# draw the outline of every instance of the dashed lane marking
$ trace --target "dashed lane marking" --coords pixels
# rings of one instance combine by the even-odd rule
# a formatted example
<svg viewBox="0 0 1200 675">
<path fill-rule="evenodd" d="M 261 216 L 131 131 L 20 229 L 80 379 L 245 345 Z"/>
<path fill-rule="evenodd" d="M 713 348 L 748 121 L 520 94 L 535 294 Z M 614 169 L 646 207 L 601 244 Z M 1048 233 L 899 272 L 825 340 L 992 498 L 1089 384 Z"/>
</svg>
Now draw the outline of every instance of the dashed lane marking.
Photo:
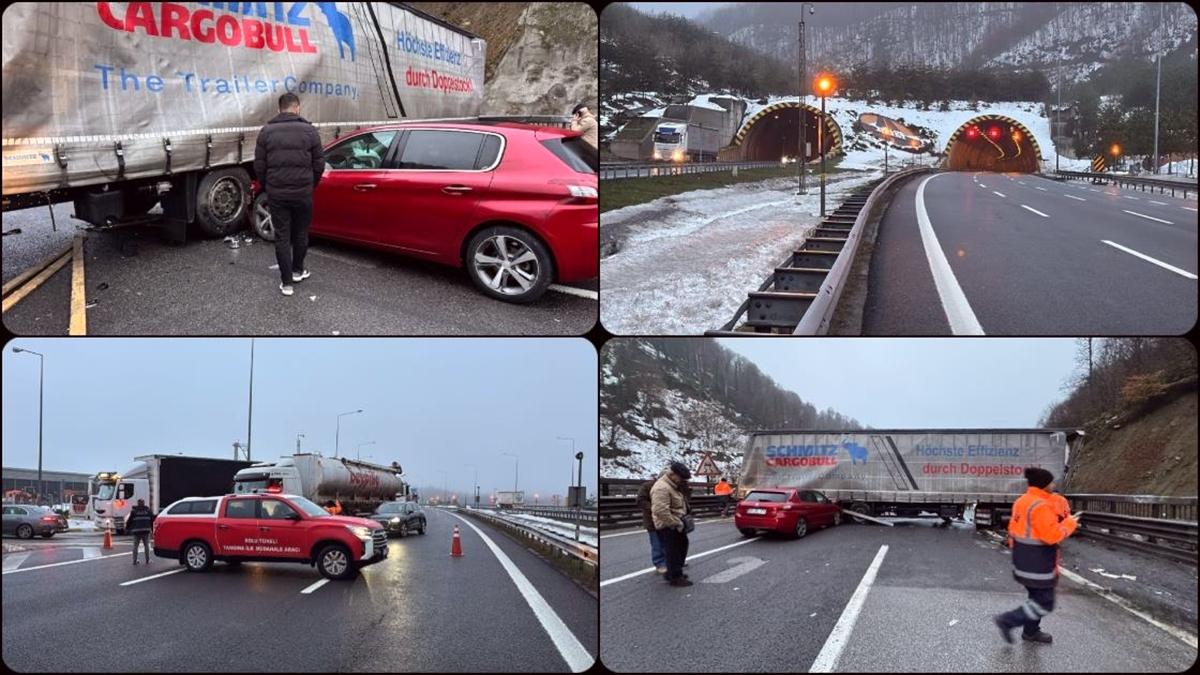
<svg viewBox="0 0 1200 675">
<path fill-rule="evenodd" d="M 119 586 L 125 587 L 141 583 L 147 581 L 187 571 L 187 568 L 183 567 L 177 569 L 171 570 L 157 574 L 121 583 Z"/>
<path fill-rule="evenodd" d="M 1050 216 L 1033 208 L 1023 204 L 1020 204 L 1021 208 L 1023 208 L 1036 214 L 1042 217 L 1047 218 Z"/>
<path fill-rule="evenodd" d="M 944 312 L 953 334 L 958 335 L 984 335 L 983 331 L 951 269 L 931 224 L 924 202 L 924 190 L 929 181 L 944 174 L 936 174 L 923 180 L 917 190 L 915 200 L 915 209 L 924 250 L 926 254 Z"/>
<path fill-rule="evenodd" d="M 1169 204 L 1160 201 L 1152 200 L 1147 200 L 1148 202 L 1153 204 L 1165 206 Z"/>
<path fill-rule="evenodd" d="M 1134 200 L 1140 200 L 1140 198 L 1132 196 L 1124 195 L 1123 198 Z"/>
<path fill-rule="evenodd" d="M 1190 279 L 1197 280 L 1197 275 L 1156 259 L 1152 257 L 1108 240 L 1102 240 L 1103 243 L 1130 254 L 1158 266 Z"/>
<path fill-rule="evenodd" d="M 30 567 L 11 570 L 4 570 L 3 575 L 12 574 L 62 566 L 75 564 L 97 560 L 101 560 L 123 557 L 129 553 L 120 553 L 116 554 L 91 558 L 84 558 L 76 560 L 52 563 Z"/>
<path fill-rule="evenodd" d="M 1169 225 L 1174 223 L 1169 221 L 1153 217 L 1140 213 L 1122 209 L 1123 212 L 1139 217 Z"/>
<path fill-rule="evenodd" d="M 751 538 L 739 541 L 700 553 L 693 555 L 689 555 L 686 560 L 690 561 L 756 541 L 762 536 L 756 536 Z M 650 567 L 641 570 L 603 581 L 599 584 L 602 587 L 633 578 L 654 571 L 655 567 Z"/>
<path fill-rule="evenodd" d="M 1182 208 L 1193 212 L 1197 212 L 1197 208 L 1187 207 L 1180 207 Z"/>
<path fill-rule="evenodd" d="M 1000 197 L 1005 198 L 1006 196 L 1005 194 L 995 191 L 992 192 Z"/>
<path fill-rule="evenodd" d="M 1073 195 L 1065 194 L 1064 195 L 1065 197 L 1080 201 L 1088 201 L 1084 198 L 1078 197 Z"/>
<path fill-rule="evenodd" d="M 326 578 L 323 578 L 318 581 L 312 584 L 300 591 L 301 594 L 310 594 L 312 593 L 330 581 Z"/>
<path fill-rule="evenodd" d="M 833 672 L 850 636 L 866 598 L 888 549 L 888 545 L 882 545 L 861 580 L 808 672 Z"/>
</svg>

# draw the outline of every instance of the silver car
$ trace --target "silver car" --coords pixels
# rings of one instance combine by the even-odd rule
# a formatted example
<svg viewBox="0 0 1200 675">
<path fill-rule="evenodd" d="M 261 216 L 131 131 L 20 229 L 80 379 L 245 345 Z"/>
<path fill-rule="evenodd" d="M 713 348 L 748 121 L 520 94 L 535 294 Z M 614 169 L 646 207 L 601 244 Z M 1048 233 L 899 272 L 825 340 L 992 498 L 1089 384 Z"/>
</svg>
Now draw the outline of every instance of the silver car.
<svg viewBox="0 0 1200 675">
<path fill-rule="evenodd" d="M 59 528 L 59 516 L 48 507 L 29 505 L 22 505 L 4 504 L 3 509 L 3 535 L 15 535 L 19 538 L 29 539 L 38 534 L 47 539 L 52 537 Z"/>
</svg>

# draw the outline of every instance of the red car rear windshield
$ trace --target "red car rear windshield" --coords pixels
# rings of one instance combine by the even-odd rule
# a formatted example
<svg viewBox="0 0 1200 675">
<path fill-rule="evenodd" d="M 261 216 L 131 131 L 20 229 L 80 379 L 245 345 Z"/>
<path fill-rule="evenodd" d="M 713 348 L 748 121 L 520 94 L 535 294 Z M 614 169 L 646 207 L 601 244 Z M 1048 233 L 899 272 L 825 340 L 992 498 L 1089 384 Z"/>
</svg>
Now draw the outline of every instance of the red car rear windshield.
<svg viewBox="0 0 1200 675">
<path fill-rule="evenodd" d="M 774 502 L 782 502 L 786 501 L 787 494 L 782 492 L 752 491 L 745 496 L 745 501 Z"/>
<path fill-rule="evenodd" d="M 595 152 L 583 141 L 581 136 L 562 138 L 553 138 L 540 141 L 542 145 L 549 150 L 565 164 L 574 171 L 581 173 L 596 173 L 592 165 L 595 160 Z"/>
</svg>

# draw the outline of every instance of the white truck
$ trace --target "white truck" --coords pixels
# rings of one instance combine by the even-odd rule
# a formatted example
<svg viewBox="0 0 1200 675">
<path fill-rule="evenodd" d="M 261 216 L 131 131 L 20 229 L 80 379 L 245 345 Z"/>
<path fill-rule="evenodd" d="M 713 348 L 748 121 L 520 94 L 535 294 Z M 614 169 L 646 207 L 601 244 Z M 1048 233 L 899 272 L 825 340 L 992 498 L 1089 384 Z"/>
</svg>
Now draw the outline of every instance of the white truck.
<svg viewBox="0 0 1200 675">
<path fill-rule="evenodd" d="M 816 488 L 849 510 L 868 516 L 888 515 L 917 516 L 928 512 L 946 519 L 961 518 L 970 513 L 976 525 L 993 526 L 1005 520 L 1013 501 L 1025 491 L 1024 467 L 1035 466 L 1049 470 L 1061 483 L 1065 474 L 1071 448 L 1082 442 L 1083 434 L 1075 429 L 955 429 L 803 430 L 761 431 L 750 434 L 738 487 L 739 496 L 758 487 Z"/>
<path fill-rule="evenodd" d="M 277 99 L 286 92 L 299 95 L 303 117 L 315 124 L 324 142 L 363 126 L 412 119 L 477 117 L 484 95 L 485 40 L 400 2 L 17 2 L 5 7 L 3 17 L 3 211 L 73 201 L 75 217 L 97 227 L 160 220 L 166 239 L 182 242 L 190 225 L 208 236 L 224 236 L 245 226 L 251 203 L 252 162 L 258 130 L 278 112 Z M 145 215 L 161 201 L 163 217 Z"/>
<path fill-rule="evenodd" d="M 238 470 L 251 465 L 248 461 L 174 455 L 153 454 L 136 457 L 134 466 L 123 473 L 103 472 L 96 474 L 93 482 L 95 491 L 90 495 L 86 509 L 87 517 L 101 528 L 111 527 L 117 535 L 124 534 L 125 520 L 138 499 L 143 499 L 156 515 L 164 507 L 184 497 L 202 497 L 228 494 L 233 486 L 233 476 Z"/>
<path fill-rule="evenodd" d="M 656 126 L 653 136 L 653 159 L 661 161 L 684 162 L 687 158 L 687 148 L 688 126 L 686 122 L 663 122 Z"/>
<path fill-rule="evenodd" d="M 381 503 L 406 498 L 409 486 L 401 477 L 402 469 L 398 463 L 385 466 L 357 460 L 327 457 L 313 453 L 299 453 L 271 462 L 258 463 L 237 472 L 233 479 L 235 493 L 277 493 L 300 495 L 321 506 L 330 500 L 341 503 L 343 515 L 370 514 Z"/>
<path fill-rule="evenodd" d="M 497 491 L 496 507 L 501 508 L 510 508 L 514 506 L 521 506 L 524 502 L 524 491 Z"/>
</svg>

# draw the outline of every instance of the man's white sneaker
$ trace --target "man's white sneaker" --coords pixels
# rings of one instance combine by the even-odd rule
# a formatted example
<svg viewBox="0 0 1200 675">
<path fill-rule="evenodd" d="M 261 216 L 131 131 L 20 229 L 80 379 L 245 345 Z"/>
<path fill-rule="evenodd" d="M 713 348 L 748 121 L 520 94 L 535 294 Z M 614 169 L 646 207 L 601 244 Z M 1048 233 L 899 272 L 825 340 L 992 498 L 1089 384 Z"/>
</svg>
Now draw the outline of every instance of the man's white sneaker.
<svg viewBox="0 0 1200 675">
<path fill-rule="evenodd" d="M 283 295 L 288 296 L 293 295 L 294 290 L 291 285 L 285 285 L 281 283 L 279 287 Z"/>
<path fill-rule="evenodd" d="M 294 282 L 299 282 L 312 276 L 309 270 L 305 270 L 298 274 L 293 272 L 292 278 Z"/>
</svg>

